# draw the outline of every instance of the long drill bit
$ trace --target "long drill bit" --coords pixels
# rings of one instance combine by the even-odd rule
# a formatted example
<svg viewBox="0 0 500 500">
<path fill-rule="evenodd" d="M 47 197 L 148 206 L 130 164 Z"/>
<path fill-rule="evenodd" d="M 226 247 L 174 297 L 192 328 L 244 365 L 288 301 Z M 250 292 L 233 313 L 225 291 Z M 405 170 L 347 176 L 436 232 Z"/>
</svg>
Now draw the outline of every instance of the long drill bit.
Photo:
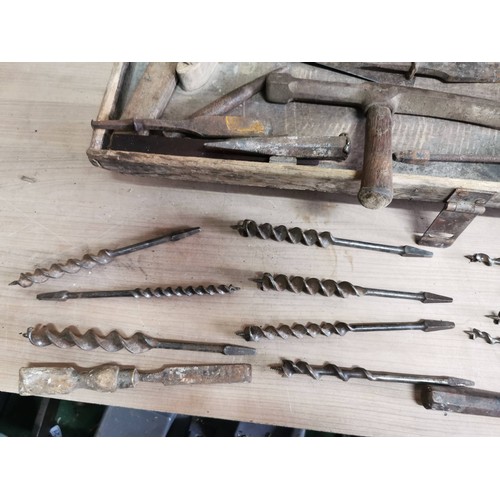
<svg viewBox="0 0 500 500">
<path fill-rule="evenodd" d="M 356 324 L 352 323 L 338 322 L 334 324 L 328 322 L 324 322 L 320 324 L 314 323 L 286 325 L 273 326 L 269 325 L 262 327 L 254 325 L 245 327 L 243 331 L 235 333 L 243 338 L 247 341 L 258 341 L 261 339 L 269 339 L 280 338 L 285 340 L 290 337 L 301 338 L 308 336 L 315 338 L 320 335 L 328 337 L 334 334 L 343 336 L 349 332 L 399 331 L 412 330 L 420 330 L 426 332 L 432 332 L 442 330 L 451 329 L 455 327 L 454 322 L 423 319 L 416 322 L 408 322 L 362 323 Z"/>
<path fill-rule="evenodd" d="M 326 363 L 322 366 L 314 366 L 304 361 L 300 361 L 295 362 L 285 359 L 281 365 L 272 365 L 271 369 L 276 370 L 286 377 L 290 377 L 294 374 L 306 374 L 317 380 L 325 375 L 337 377 L 346 382 L 351 378 L 364 378 L 373 381 L 398 382 L 401 383 L 423 383 L 454 386 L 473 386 L 474 382 L 470 380 L 445 376 L 432 376 L 376 371 L 370 371 L 364 368 L 358 367 L 347 368 L 336 365 L 332 363 Z"/>
<path fill-rule="evenodd" d="M 65 274 L 74 274 L 84 269 L 91 269 L 98 265 L 105 265 L 111 262 L 114 258 L 137 251 L 168 242 L 174 242 L 201 232 L 200 226 L 191 228 L 166 234 L 162 236 L 123 247 L 114 250 L 102 249 L 96 254 L 86 254 L 80 259 L 70 259 L 63 263 L 56 263 L 51 265 L 49 269 L 43 268 L 38 268 L 30 273 L 21 273 L 19 279 L 8 284 L 11 285 L 18 285 L 24 288 L 32 286 L 35 283 L 42 283 L 52 279 L 56 279 L 60 278 Z"/>
<path fill-rule="evenodd" d="M 252 220 L 247 219 L 231 227 L 239 232 L 242 237 L 256 237 L 264 240 L 271 239 L 279 242 L 286 241 L 293 244 L 302 244 L 307 246 L 311 246 L 315 245 L 324 248 L 333 245 L 377 251 L 412 257 L 433 257 L 433 252 L 410 246 L 395 246 L 338 238 L 334 237 L 331 233 L 327 231 L 319 232 L 313 229 L 305 230 L 297 227 L 289 228 L 283 225 L 273 226 L 268 223 L 258 224 Z"/>
<path fill-rule="evenodd" d="M 350 296 L 372 296 L 413 300 L 417 300 L 423 303 L 444 303 L 453 302 L 452 298 L 427 292 L 418 292 L 418 293 L 369 288 L 351 284 L 350 282 L 344 281 L 339 282 L 329 279 L 305 278 L 298 276 L 288 276 L 281 274 L 272 275 L 271 273 L 263 273 L 262 278 L 254 280 L 262 291 L 287 291 L 295 293 L 305 293 L 311 295 L 319 294 L 327 297 L 336 296 L 343 298 Z"/>
<path fill-rule="evenodd" d="M 476 253 L 476 254 L 464 256 L 469 259 L 470 262 L 480 262 L 488 266 L 499 265 L 500 265 L 500 258 L 492 258 L 486 254 L 482 253 Z"/>
<path fill-rule="evenodd" d="M 183 297 L 187 297 L 209 295 L 209 296 L 231 294 L 241 288 L 231 285 L 223 285 L 217 285 L 200 286 L 174 287 L 141 288 L 122 290 L 90 291 L 72 292 L 65 290 L 53 292 L 38 294 L 36 299 L 42 300 L 65 301 L 69 299 L 100 298 L 122 297 L 147 298 Z"/>
<path fill-rule="evenodd" d="M 500 343 L 500 337 L 494 337 L 487 332 L 479 330 L 480 329 L 473 328 L 472 330 L 466 331 L 464 332 L 469 335 L 470 339 L 474 340 L 477 338 L 481 338 L 486 342 L 490 344 L 493 344 Z"/>
<path fill-rule="evenodd" d="M 218 364 L 216 365 L 192 365 L 167 367 L 160 371 L 150 372 L 139 371 L 135 368 L 122 368 L 116 365 L 105 365 L 89 369 L 81 369 L 68 366 L 58 367 L 41 366 L 20 368 L 19 373 L 19 395 L 66 394 L 70 393 L 74 390 L 80 388 L 101 392 L 114 392 L 118 389 L 135 387 L 138 382 L 146 382 L 161 383 L 167 386 L 174 385 L 237 383 L 251 381 L 251 364 Z"/>
<path fill-rule="evenodd" d="M 32 345 L 39 347 L 45 347 L 51 345 L 64 349 L 76 346 L 85 351 L 89 351 L 100 348 L 108 352 L 116 352 L 124 349 L 133 354 L 139 354 L 154 349 L 182 350 L 218 353 L 226 355 L 255 355 L 255 349 L 237 345 L 218 343 L 207 343 L 159 339 L 151 337 L 139 331 L 127 339 L 116 330 L 112 330 L 106 336 L 101 336 L 99 330 L 93 328 L 89 329 L 82 334 L 77 328 L 72 326 L 59 330 L 51 325 L 40 325 L 28 328 L 22 335 L 29 340 Z"/>
</svg>

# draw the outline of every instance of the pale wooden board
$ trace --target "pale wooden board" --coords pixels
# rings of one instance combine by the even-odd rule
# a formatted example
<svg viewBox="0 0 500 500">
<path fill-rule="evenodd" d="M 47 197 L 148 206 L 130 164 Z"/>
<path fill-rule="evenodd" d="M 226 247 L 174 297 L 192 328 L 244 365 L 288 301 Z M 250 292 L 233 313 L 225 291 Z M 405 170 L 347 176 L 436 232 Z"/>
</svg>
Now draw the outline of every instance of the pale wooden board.
<svg viewBox="0 0 500 500">
<path fill-rule="evenodd" d="M 85 154 L 91 138 L 90 119 L 96 117 L 112 64 L 0 64 L 0 104 L 4 118 L 0 136 L 1 198 L 0 281 L 4 284 L 0 306 L 0 356 L 2 368 L 0 390 L 16 392 L 18 369 L 31 363 L 73 363 L 85 368 L 109 362 L 151 370 L 164 365 L 251 361 L 254 381 L 246 385 L 168 388 L 149 384 L 107 395 L 78 390 L 67 399 L 361 435 L 500 435 L 500 419 L 430 412 L 416 403 L 412 386 L 355 380 L 345 383 L 330 377 L 317 382 L 303 375 L 284 380 L 267 368 L 282 357 L 303 358 L 313 363 L 334 362 L 343 366 L 359 365 L 370 369 L 457 376 L 474 379 L 478 388 L 500 391 L 500 347 L 469 340 L 463 330 L 474 326 L 500 336 L 500 329 L 483 315 L 499 311 L 500 268 L 467 263 L 463 255 L 483 251 L 497 257 L 500 239 L 498 213 L 491 210 L 476 220 L 450 249 L 436 250 L 433 259 L 405 259 L 394 255 L 335 247 L 320 249 L 239 237 L 229 226 L 244 218 L 332 231 L 335 236 L 394 244 L 413 244 L 413 236 L 424 231 L 440 210 L 442 205 L 395 202 L 388 209 L 372 212 L 340 196 L 211 185 L 184 184 L 122 175 L 91 166 Z M 152 351 L 140 356 L 33 347 L 18 334 L 33 324 L 51 322 L 60 327 L 73 324 L 83 329 L 95 326 L 106 332 L 115 327 L 130 335 L 137 329 L 158 337 L 239 343 L 233 332 L 250 323 L 267 324 L 314 321 L 405 321 L 429 317 L 456 321 L 456 329 L 434 333 L 408 332 L 351 334 L 341 337 L 255 343 L 258 353 L 253 359 L 186 352 Z M 250 280 L 260 271 L 333 278 L 371 287 L 434 292 L 455 297 L 452 304 L 423 305 L 419 302 L 373 298 L 340 299 L 260 292 Z M 161 234 L 162 230 L 200 224 L 204 232 L 188 239 L 119 258 L 110 265 L 25 289 L 7 286 L 19 273 L 103 248 L 113 248 Z M 56 303 L 36 301 L 36 294 L 44 291 L 100 289 L 185 284 L 234 283 L 243 289 L 233 296 L 156 300 L 115 299 Z"/>
</svg>

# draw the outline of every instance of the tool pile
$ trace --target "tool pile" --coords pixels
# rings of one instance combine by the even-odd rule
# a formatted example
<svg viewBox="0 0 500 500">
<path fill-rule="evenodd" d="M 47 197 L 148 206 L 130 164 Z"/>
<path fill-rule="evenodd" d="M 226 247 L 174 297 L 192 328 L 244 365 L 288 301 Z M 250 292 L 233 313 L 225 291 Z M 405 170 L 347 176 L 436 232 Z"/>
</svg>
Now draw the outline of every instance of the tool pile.
<svg viewBox="0 0 500 500">
<path fill-rule="evenodd" d="M 392 78 L 400 71 L 407 77 L 405 85 L 375 82 L 366 74 L 360 78 L 371 81 L 356 84 L 296 78 L 281 67 L 240 87 L 184 118 L 175 120 L 161 118 L 179 78 L 185 90 L 192 91 L 207 83 L 217 67 L 208 62 L 204 72 L 200 62 L 181 68 L 170 63 L 170 79 L 163 75 L 162 98 L 137 101 L 149 83 L 141 81 L 119 119 L 92 120 L 92 128 L 110 131 L 117 140 L 130 133 L 135 137 L 153 135 L 168 141 L 196 141 L 196 137 L 225 139 L 220 141 L 203 142 L 203 149 L 221 154 L 256 155 L 290 161 L 327 159 L 340 162 L 345 160 L 357 145 L 344 133 L 334 137 L 273 135 L 273 123 L 261 117 L 235 116 L 228 113 L 263 90 L 268 102 L 283 106 L 292 101 L 352 107 L 361 110 L 365 117 L 365 141 L 359 201 L 366 208 L 377 209 L 387 206 L 393 199 L 392 172 L 393 158 L 409 162 L 441 161 L 429 152 L 408 151 L 394 152 L 392 142 L 392 119 L 394 114 L 415 115 L 469 123 L 500 130 L 500 103 L 488 99 L 416 88 L 409 84 L 416 75 L 438 77 L 448 81 L 497 82 L 497 73 L 474 71 L 471 66 L 439 68 L 433 63 L 411 64 L 408 68 L 380 63 L 357 67 L 334 63 L 316 63 L 332 70 L 350 74 L 389 72 Z M 216 364 L 166 367 L 151 373 L 109 365 L 82 370 L 71 367 L 31 366 L 20 369 L 20 394 L 65 394 L 80 388 L 104 392 L 133 387 L 139 382 L 160 382 L 166 385 L 202 384 L 251 382 L 251 364 Z M 304 373 L 317 380 L 329 374 L 347 382 L 351 378 L 415 384 L 423 388 L 425 408 L 500 416 L 500 410 L 486 412 L 482 406 L 483 396 L 500 402 L 500 397 L 469 389 L 473 381 L 454 377 L 373 371 L 358 367 L 346 368 L 327 361 L 323 366 L 283 358 L 281 365 L 270 366 L 286 377 Z M 96 327 L 83 332 L 73 325 L 60 329 L 49 323 L 27 328 L 22 334 L 33 346 L 66 348 L 75 347 L 87 351 L 102 349 L 110 353 L 123 350 L 136 355 L 156 348 L 215 353 L 226 355 L 256 355 L 256 349 L 240 345 L 191 342 L 155 338 L 139 331 L 128 337 L 115 329 L 104 336 Z M 414 321 L 360 323 L 332 322 L 283 325 L 239 325 L 235 334 L 248 342 L 296 338 L 394 331 L 414 331 L 433 332 L 455 328 L 452 320 L 418 319 Z M 368 296 L 419 301 L 424 304 L 451 303 L 453 298 L 426 291 L 406 291 L 371 288 L 329 278 L 319 278 L 261 272 L 255 281 L 259 290 L 344 298 Z M 336 246 L 387 253 L 405 257 L 433 257 L 432 252 L 408 245 L 398 246 L 340 238 L 327 231 L 261 223 L 248 219 L 231 226 L 241 237 L 280 242 L 325 248 Z M 117 257 L 168 242 L 177 242 L 200 233 L 201 227 L 193 227 L 113 250 L 104 249 L 84 257 L 23 273 L 11 284 L 25 288 L 110 263 Z M 36 299 L 60 301 L 71 299 L 105 298 L 166 299 L 170 297 L 219 296 L 244 292 L 245 287 L 228 284 L 195 284 L 121 290 L 62 291 L 38 294 Z M 472 261 L 492 266 L 500 261 L 480 253 L 467 257 Z M 474 328 L 470 335 L 493 344 L 500 340 Z M 452 161 L 480 161 L 478 155 L 473 159 L 456 156 Z M 143 78 L 151 78 L 155 68 L 154 64 Z M 498 159 L 489 155 L 486 160 L 494 164 Z"/>
</svg>

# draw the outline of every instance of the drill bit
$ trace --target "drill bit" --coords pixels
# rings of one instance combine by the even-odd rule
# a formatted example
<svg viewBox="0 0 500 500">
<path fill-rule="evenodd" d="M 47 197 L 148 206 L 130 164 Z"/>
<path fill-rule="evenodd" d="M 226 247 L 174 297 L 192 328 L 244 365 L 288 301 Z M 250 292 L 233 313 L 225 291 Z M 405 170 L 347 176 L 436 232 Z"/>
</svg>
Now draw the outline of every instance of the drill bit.
<svg viewBox="0 0 500 500">
<path fill-rule="evenodd" d="M 493 320 L 494 324 L 500 324 L 500 312 L 496 314 L 486 315 L 486 317 L 491 318 Z"/>
<path fill-rule="evenodd" d="M 114 392 L 118 389 L 135 387 L 138 382 L 145 382 L 162 383 L 166 385 L 210 384 L 251 382 L 251 364 L 219 364 L 217 365 L 202 365 L 172 366 L 159 371 L 151 372 L 140 371 L 135 368 L 122 368 L 116 365 L 104 365 L 89 369 L 81 369 L 68 366 L 59 367 L 47 366 L 27 367 L 19 369 L 19 395 L 60 394 L 67 394 L 78 388 L 82 388 L 100 392 Z"/>
<path fill-rule="evenodd" d="M 353 324 L 342 322 L 337 322 L 334 324 L 328 322 L 324 322 L 320 324 L 314 323 L 286 325 L 273 326 L 269 325 L 262 327 L 254 325 L 245 327 L 243 331 L 235 333 L 242 337 L 247 341 L 258 341 L 261 339 L 267 339 L 271 340 L 277 337 L 285 340 L 291 336 L 300 339 L 307 335 L 314 338 L 319 335 L 323 335 L 329 337 L 333 334 L 343 336 L 349 332 L 397 331 L 410 330 L 420 330 L 426 332 L 430 332 L 454 328 L 455 323 L 447 321 L 440 321 L 424 319 L 416 322 L 400 323 L 402 322 L 366 323 Z"/>
<path fill-rule="evenodd" d="M 287 291 L 295 293 L 305 293 L 311 295 L 319 294 L 328 297 L 335 295 L 342 298 L 350 296 L 372 296 L 413 300 L 418 300 L 424 303 L 430 303 L 453 302 L 452 298 L 427 292 L 419 292 L 417 293 L 396 291 L 363 287 L 344 281 L 339 282 L 329 279 L 322 280 L 315 278 L 305 278 L 298 276 L 288 276 L 281 274 L 272 275 L 271 273 L 263 273 L 262 278 L 255 280 L 262 291 L 266 291 L 270 290 L 277 291 Z"/>
<path fill-rule="evenodd" d="M 57 279 L 61 277 L 65 274 L 74 274 L 78 272 L 82 269 L 91 269 L 98 265 L 105 265 L 111 262 L 114 258 L 137 251 L 167 242 L 177 241 L 195 234 L 201 231 L 200 226 L 179 231 L 173 232 L 162 236 L 113 250 L 103 249 L 96 254 L 86 254 L 80 259 L 70 259 L 65 263 L 56 263 L 51 265 L 49 269 L 43 268 L 37 268 L 31 273 L 21 273 L 19 279 L 8 284 L 11 285 L 18 285 L 24 288 L 32 286 L 35 283 L 42 283 L 52 279 Z"/>
<path fill-rule="evenodd" d="M 385 252 L 411 257 L 433 257 L 433 252 L 410 246 L 393 246 L 367 242 L 337 238 L 327 231 L 319 232 L 312 229 L 304 230 L 297 227 L 289 228 L 283 225 L 273 226 L 269 223 L 257 224 L 255 221 L 247 219 L 232 227 L 243 237 L 257 237 L 264 240 L 271 239 L 279 242 L 286 241 L 293 244 L 300 243 L 307 246 L 315 245 L 324 248 L 334 245 Z"/>
<path fill-rule="evenodd" d="M 470 339 L 474 340 L 477 338 L 481 338 L 487 342 L 487 343 L 492 344 L 500 343 L 500 337 L 494 337 L 487 332 L 483 331 L 478 330 L 480 329 L 473 328 L 472 330 L 466 331 L 464 332 L 469 335 Z"/>
<path fill-rule="evenodd" d="M 470 262 L 481 262 L 487 266 L 500 265 L 500 258 L 492 258 L 486 254 L 482 253 L 475 253 L 477 254 L 469 255 L 464 256 L 469 259 Z"/>
<path fill-rule="evenodd" d="M 129 338 L 124 337 L 117 330 L 113 330 L 105 336 L 100 336 L 100 331 L 94 328 L 89 329 L 83 334 L 74 326 L 67 327 L 60 331 L 56 329 L 53 324 L 39 325 L 35 328 L 31 327 L 21 334 L 37 347 L 45 347 L 51 345 L 64 349 L 76 346 L 85 351 L 101 348 L 108 352 L 116 352 L 124 349 L 133 354 L 139 354 L 154 349 L 165 349 L 220 353 L 226 355 L 255 355 L 255 349 L 236 345 L 216 343 L 206 343 L 159 339 L 151 337 L 139 331 Z"/>
<path fill-rule="evenodd" d="M 364 368 L 358 367 L 346 368 L 330 363 L 326 363 L 322 366 L 313 366 L 304 361 L 299 361 L 295 362 L 285 359 L 281 365 L 272 365 L 271 369 L 281 372 L 283 376 L 290 377 L 294 374 L 307 374 L 318 381 L 323 375 L 335 376 L 346 382 L 351 378 L 364 378 L 373 381 L 400 382 L 401 383 L 424 383 L 453 386 L 473 386 L 474 382 L 470 380 L 445 376 L 431 376 L 375 371 L 370 371 Z"/>
<path fill-rule="evenodd" d="M 75 292 L 70 292 L 66 290 L 61 291 L 38 294 L 36 299 L 42 300 L 65 301 L 69 299 L 98 298 L 123 297 L 148 298 L 181 297 L 187 297 L 207 295 L 212 296 L 230 294 L 241 288 L 230 285 L 224 285 L 210 285 L 206 286 L 168 287 L 146 288 L 142 289 L 140 288 L 124 290 L 91 291 Z"/>
</svg>

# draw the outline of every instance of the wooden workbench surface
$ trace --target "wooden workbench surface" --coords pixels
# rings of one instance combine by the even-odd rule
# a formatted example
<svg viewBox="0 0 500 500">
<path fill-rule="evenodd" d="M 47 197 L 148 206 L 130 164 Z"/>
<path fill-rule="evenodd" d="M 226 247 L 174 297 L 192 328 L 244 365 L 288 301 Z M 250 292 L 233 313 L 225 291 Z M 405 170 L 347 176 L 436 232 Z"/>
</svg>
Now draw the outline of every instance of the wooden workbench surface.
<svg viewBox="0 0 500 500">
<path fill-rule="evenodd" d="M 414 244 L 414 236 L 424 231 L 442 207 L 434 204 L 395 202 L 387 210 L 368 211 L 351 199 L 332 195 L 208 185 L 174 184 L 151 178 L 128 177 L 91 166 L 85 154 L 91 138 L 90 120 L 96 116 L 112 64 L 1 64 L 0 68 L 2 121 L 0 139 L 1 195 L 0 283 L 4 283 L 0 305 L 0 391 L 17 392 L 18 368 L 32 364 L 72 364 L 89 367 L 111 362 L 150 370 L 173 364 L 249 362 L 253 365 L 253 383 L 228 386 L 165 387 L 155 384 L 139 384 L 136 388 L 105 395 L 79 389 L 66 397 L 74 400 L 311 429 L 353 435 L 500 435 L 500 419 L 433 412 L 418 405 L 412 385 L 353 380 L 346 383 L 329 376 L 317 381 L 305 375 L 284 379 L 268 368 L 282 358 L 304 359 L 316 365 L 328 361 L 344 366 L 360 365 L 368 369 L 472 378 L 478 388 L 500 391 L 500 347 L 469 339 L 464 330 L 475 327 L 500 336 L 500 328 L 484 316 L 499 310 L 500 268 L 468 263 L 464 255 L 482 251 L 497 258 L 500 245 L 500 221 L 492 210 L 477 218 L 450 249 L 435 250 L 433 259 L 408 259 L 393 255 L 338 247 L 323 249 L 240 237 L 230 226 L 243 219 L 331 231 L 335 236 L 396 245 Z M 72 324 L 83 330 L 96 326 L 104 333 L 116 328 L 129 335 L 139 330 L 156 337 L 246 344 L 257 348 L 257 356 L 245 358 L 203 353 L 153 350 L 141 355 L 33 347 L 19 333 L 39 323 L 54 323 L 59 329 Z M 439 332 L 391 332 L 246 343 L 234 334 L 247 325 L 331 321 L 361 322 L 412 321 L 425 318 L 455 321 L 456 329 Z M 411 291 L 427 291 L 454 297 L 452 304 L 424 304 L 414 301 L 368 297 L 342 299 L 259 291 L 251 279 L 265 271 L 347 281 L 369 287 Z M 187 226 L 202 226 L 200 235 L 121 257 L 109 265 L 26 288 L 6 285 L 22 272 L 107 248 L 111 249 Z M 231 296 L 159 299 L 113 299 L 42 302 L 35 299 L 40 291 L 110 289 L 212 283 L 240 285 L 241 290 Z"/>
</svg>

